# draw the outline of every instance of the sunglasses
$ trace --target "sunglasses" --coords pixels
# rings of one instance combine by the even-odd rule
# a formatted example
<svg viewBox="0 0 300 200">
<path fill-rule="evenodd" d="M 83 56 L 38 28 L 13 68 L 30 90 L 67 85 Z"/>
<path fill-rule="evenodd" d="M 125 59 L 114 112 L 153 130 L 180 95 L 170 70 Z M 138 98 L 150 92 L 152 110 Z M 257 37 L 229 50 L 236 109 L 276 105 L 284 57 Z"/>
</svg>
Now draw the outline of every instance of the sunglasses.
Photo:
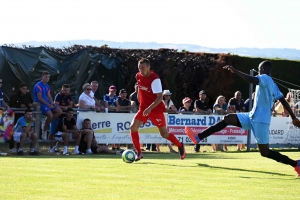
<svg viewBox="0 0 300 200">
<path fill-rule="evenodd" d="M 87 88 L 86 90 L 93 90 L 91 88 Z"/>
</svg>

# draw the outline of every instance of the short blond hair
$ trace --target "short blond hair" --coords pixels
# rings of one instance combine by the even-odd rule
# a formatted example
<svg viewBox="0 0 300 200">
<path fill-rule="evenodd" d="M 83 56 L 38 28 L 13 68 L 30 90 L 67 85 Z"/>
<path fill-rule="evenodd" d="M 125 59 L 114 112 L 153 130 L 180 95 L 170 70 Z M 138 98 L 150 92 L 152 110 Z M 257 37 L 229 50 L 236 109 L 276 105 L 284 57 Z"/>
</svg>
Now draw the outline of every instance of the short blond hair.
<svg viewBox="0 0 300 200">
<path fill-rule="evenodd" d="M 82 88 L 83 88 L 84 91 L 86 88 L 86 87 L 91 86 L 89 83 L 85 83 Z"/>
</svg>

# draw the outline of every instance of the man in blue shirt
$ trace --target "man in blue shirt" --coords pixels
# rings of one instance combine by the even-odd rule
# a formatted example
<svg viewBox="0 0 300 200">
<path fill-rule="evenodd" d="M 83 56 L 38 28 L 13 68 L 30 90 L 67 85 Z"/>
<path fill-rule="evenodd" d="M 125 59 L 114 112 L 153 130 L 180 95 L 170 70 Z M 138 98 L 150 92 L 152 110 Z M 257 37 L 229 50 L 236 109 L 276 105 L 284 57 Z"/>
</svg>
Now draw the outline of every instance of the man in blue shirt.
<svg viewBox="0 0 300 200">
<path fill-rule="evenodd" d="M 115 89 L 117 88 L 113 85 L 109 87 L 109 93 L 103 96 L 103 100 L 104 102 L 105 108 L 108 108 L 109 112 L 118 112 L 119 110 L 118 96 L 116 94 L 117 89 Z"/>
<path fill-rule="evenodd" d="M 231 66 L 225 66 L 224 68 L 239 76 L 245 80 L 253 84 L 256 84 L 256 94 L 254 99 L 254 103 L 253 107 L 251 111 L 247 113 L 234 113 L 224 116 L 222 120 L 197 135 L 193 135 L 189 130 L 187 133 L 190 137 L 193 137 L 194 143 L 196 143 L 213 134 L 223 129 L 228 125 L 232 125 L 246 129 L 251 129 L 256 139 L 261 156 L 269 158 L 285 164 L 290 165 L 294 168 L 297 174 L 296 176 L 300 178 L 300 160 L 293 160 L 286 156 L 278 152 L 269 149 L 269 129 L 271 118 L 271 110 L 275 100 L 279 100 L 290 115 L 293 120 L 293 124 L 298 127 L 300 126 L 300 122 L 293 113 L 291 108 L 278 88 L 271 78 L 272 64 L 270 61 L 264 61 L 259 64 L 258 69 L 258 76 L 251 76 L 240 71 Z"/>
<path fill-rule="evenodd" d="M 26 141 L 31 141 L 30 146 L 30 155 L 38 155 L 38 152 L 35 151 L 35 148 L 38 137 L 36 133 L 34 133 L 34 124 L 35 120 L 33 117 L 32 110 L 30 109 L 26 109 L 25 112 L 24 116 L 20 117 L 16 123 L 14 127 L 14 139 L 15 141 L 20 143 L 20 147 L 18 149 L 17 154 L 20 155 L 24 155 L 23 151 L 23 147 Z"/>
<path fill-rule="evenodd" d="M 35 84 L 34 89 L 34 102 L 39 102 L 41 106 L 41 110 L 43 115 L 46 115 L 46 119 L 45 122 L 42 126 L 42 137 L 45 141 L 47 138 L 47 134 L 48 128 L 50 123 L 55 120 L 61 115 L 62 111 L 56 104 L 54 104 L 53 100 L 50 93 L 50 87 L 48 83 L 50 78 L 50 76 L 49 72 L 43 72 L 42 75 L 42 80 Z"/>
</svg>

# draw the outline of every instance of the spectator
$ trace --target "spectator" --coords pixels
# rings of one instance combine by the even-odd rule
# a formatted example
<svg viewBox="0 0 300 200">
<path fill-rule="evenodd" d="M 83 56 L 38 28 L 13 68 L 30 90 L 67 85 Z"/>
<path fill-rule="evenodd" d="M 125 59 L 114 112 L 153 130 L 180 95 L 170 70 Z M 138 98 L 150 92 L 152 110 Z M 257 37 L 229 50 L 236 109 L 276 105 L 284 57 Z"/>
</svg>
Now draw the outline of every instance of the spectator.
<svg viewBox="0 0 300 200">
<path fill-rule="evenodd" d="M 47 133 L 49 125 L 52 121 L 54 121 L 61 115 L 62 111 L 56 104 L 54 104 L 53 100 L 50 93 L 50 87 L 48 83 L 50 78 L 50 76 L 49 72 L 43 72 L 42 75 L 42 80 L 35 84 L 34 89 L 34 102 L 39 102 L 41 107 L 42 115 L 46 115 L 46 119 L 44 123 L 42 123 L 42 137 L 45 141 L 47 138 Z"/>
<path fill-rule="evenodd" d="M 212 111 L 209 107 L 206 101 L 205 102 L 206 98 L 206 92 L 203 90 L 202 89 L 199 93 L 199 99 L 195 101 L 194 105 L 194 109 L 196 113 L 207 114 L 208 114 L 208 115 L 212 113 Z M 196 144 L 194 148 L 195 153 L 196 152 L 200 152 L 200 144 Z"/>
<path fill-rule="evenodd" d="M 297 115 L 295 116 L 299 116 L 300 105 L 300 101 L 298 101 L 294 106 L 294 113 Z"/>
<path fill-rule="evenodd" d="M 250 98 L 249 98 L 245 101 L 244 105 L 245 103 L 245 108 L 246 112 L 250 112 L 252 108 L 249 108 L 250 100 Z M 252 95 L 252 100 L 251 98 L 252 102 L 252 107 L 253 105 L 255 96 L 255 92 L 253 92 Z"/>
<path fill-rule="evenodd" d="M 116 94 L 116 92 L 117 88 L 113 85 L 112 84 L 109 88 L 109 94 L 104 95 L 103 99 L 104 99 L 105 108 L 108 108 L 108 112 L 117 112 L 119 111 L 119 107 L 118 98 Z M 116 150 L 120 149 L 120 144 L 112 144 L 112 150 Z"/>
<path fill-rule="evenodd" d="M 33 117 L 32 110 L 28 108 L 25 111 L 25 112 L 24 116 L 20 117 L 14 127 L 14 137 L 15 141 L 20 143 L 20 147 L 18 148 L 17 153 L 19 155 L 24 155 L 23 148 L 26 141 L 31 141 L 30 144 L 30 155 L 38 155 L 38 152 L 35 151 L 36 141 L 37 143 L 38 136 L 35 132 L 34 134 L 34 124 L 35 120 Z"/>
<path fill-rule="evenodd" d="M 72 108 L 67 108 L 66 115 L 66 117 L 61 118 L 58 127 L 58 131 L 55 135 L 55 139 L 60 142 L 62 142 L 64 143 L 64 147 L 63 154 L 65 155 L 69 155 L 68 150 L 68 145 L 69 141 L 71 142 L 75 142 L 75 146 L 74 153 L 76 155 L 81 154 L 81 152 L 79 152 L 79 145 L 81 137 L 81 135 L 78 129 L 77 130 L 76 121 L 74 117 L 73 118 L 74 112 Z"/>
<path fill-rule="evenodd" d="M 94 154 L 100 153 L 115 154 L 120 154 L 124 151 L 122 150 L 114 151 L 109 149 L 107 146 L 99 146 L 95 138 L 93 129 L 91 127 L 91 120 L 87 118 L 88 119 L 84 119 L 83 123 L 83 127 L 81 131 L 81 133 L 82 135 L 80 144 L 79 149 L 82 152 L 86 152 L 86 154 Z"/>
<path fill-rule="evenodd" d="M 166 112 L 174 113 L 175 112 L 176 114 L 177 109 L 174 105 L 171 99 L 170 98 L 172 94 L 169 90 L 164 90 L 163 93 L 163 102 L 166 108 Z"/>
<path fill-rule="evenodd" d="M 213 107 L 213 113 L 215 114 L 224 115 L 229 113 L 233 113 L 232 112 L 231 110 L 227 110 L 227 105 L 225 101 L 225 97 L 221 95 L 216 99 L 216 101 Z M 216 144 L 211 144 L 212 148 L 212 151 L 215 152 L 217 151 Z M 228 151 L 227 146 L 227 144 L 223 144 L 223 151 Z"/>
<path fill-rule="evenodd" d="M 233 111 L 233 113 L 245 112 L 246 110 L 244 102 L 245 101 L 241 98 L 242 96 L 240 91 L 236 91 L 233 98 L 230 99 L 228 103 L 229 105 L 229 109 Z"/>
<path fill-rule="evenodd" d="M 225 100 L 226 100 L 224 96 L 220 95 L 216 100 L 216 101 L 213 107 L 213 113 L 215 114 L 224 115 L 229 113 L 233 113 L 233 111 L 232 110 L 228 110 L 228 107 Z"/>
<path fill-rule="evenodd" d="M 275 107 L 273 113 L 274 115 L 279 116 L 279 117 L 284 116 L 289 117 L 289 115 L 288 111 L 284 108 L 280 102 L 281 101 L 277 101 L 274 106 Z M 288 103 L 290 106 L 293 111 L 294 109 L 294 102 L 292 98 L 292 94 L 289 92 L 288 92 L 285 99 Z M 275 114 L 280 114 L 278 115 Z"/>
<path fill-rule="evenodd" d="M 57 94 L 56 95 L 54 99 L 54 103 L 62 110 L 66 111 L 68 108 L 72 108 L 73 104 L 72 98 L 70 94 L 70 87 L 68 84 L 64 84 L 61 89 L 61 92 Z M 64 116 L 65 118 L 65 114 L 61 114 L 56 120 L 50 123 L 50 131 L 48 136 L 49 142 L 49 151 L 50 153 L 54 153 L 55 152 L 55 148 L 59 148 L 57 147 L 53 147 L 53 144 L 54 136 L 57 132 L 57 129 L 59 124 L 60 118 L 61 120 Z"/>
<path fill-rule="evenodd" d="M 191 107 L 192 101 L 189 97 L 185 97 L 182 101 L 183 106 L 178 109 L 178 111 L 183 112 L 193 111 L 193 107 Z"/>
<path fill-rule="evenodd" d="M 94 98 L 96 107 L 100 108 L 100 110 L 98 108 L 99 112 L 101 110 L 104 110 L 104 108 L 105 107 L 101 106 L 101 100 L 98 99 L 100 98 L 96 98 L 96 92 L 98 89 L 98 85 L 100 84 L 96 81 L 92 81 L 91 83 L 91 87 L 92 91 L 91 91 L 90 95 Z"/>
<path fill-rule="evenodd" d="M 80 95 L 79 100 L 79 108 L 90 109 L 96 111 L 100 111 L 100 108 L 96 106 L 96 104 L 95 100 L 93 96 L 91 96 L 91 85 L 89 83 L 85 83 L 83 86 L 83 93 Z"/>
<path fill-rule="evenodd" d="M 68 108 L 72 108 L 73 107 L 73 103 L 72 98 L 70 92 L 70 86 L 68 84 L 64 84 L 61 89 L 61 92 L 56 95 L 54 100 L 55 104 L 59 106 L 62 110 L 66 111 Z M 64 116 L 63 114 L 60 116 Z"/>
<path fill-rule="evenodd" d="M 21 83 L 19 86 L 19 88 L 16 93 L 10 96 L 9 106 L 15 108 L 31 108 L 32 106 L 33 101 L 30 95 L 27 91 L 27 86 L 25 83 Z M 14 148 L 14 138 L 12 137 L 9 142 L 9 144 L 10 152 L 13 153 L 17 151 Z M 18 119 L 24 115 L 20 113 L 15 113 L 15 122 L 15 124 L 17 120 L 16 119 Z M 19 146 L 19 143 L 16 145 Z"/>
<path fill-rule="evenodd" d="M 130 101 L 127 98 L 126 100 L 127 92 L 125 89 L 121 89 L 119 93 L 119 96 L 117 101 L 119 105 L 119 108 L 122 110 L 118 112 L 123 113 L 129 113 L 129 111 L 132 111 L 133 106 L 132 106 Z"/>
<path fill-rule="evenodd" d="M 118 112 L 119 110 L 118 98 L 116 94 L 116 90 L 117 90 L 115 86 L 113 85 L 109 87 L 109 94 L 104 95 L 103 98 L 105 106 L 105 108 L 108 108 L 109 112 Z"/>
<path fill-rule="evenodd" d="M 27 91 L 27 85 L 25 83 L 21 83 L 19 86 L 19 88 L 16 93 L 10 96 L 9 106 L 11 107 L 18 108 L 31 108 L 32 106 L 33 101 L 30 95 Z"/>
<path fill-rule="evenodd" d="M 240 91 L 236 91 L 233 98 L 230 99 L 228 103 L 229 105 L 229 109 L 233 111 L 233 113 L 245 112 L 246 110 L 244 102 L 242 98 L 241 98 L 242 96 Z M 237 144 L 237 151 L 242 151 L 240 150 L 245 149 L 245 144 Z"/>
<path fill-rule="evenodd" d="M 2 87 L 2 79 L 0 79 L 0 110 L 10 110 L 10 108 L 6 102 L 4 100 L 4 93 L 1 87 Z"/>
<path fill-rule="evenodd" d="M 131 101 L 131 105 L 133 105 L 134 109 L 133 108 L 133 112 L 137 112 L 138 109 L 139 111 L 139 106 L 140 104 L 138 98 L 138 83 L 135 83 L 134 87 L 135 91 L 134 92 L 130 94 L 129 99 Z"/>
</svg>

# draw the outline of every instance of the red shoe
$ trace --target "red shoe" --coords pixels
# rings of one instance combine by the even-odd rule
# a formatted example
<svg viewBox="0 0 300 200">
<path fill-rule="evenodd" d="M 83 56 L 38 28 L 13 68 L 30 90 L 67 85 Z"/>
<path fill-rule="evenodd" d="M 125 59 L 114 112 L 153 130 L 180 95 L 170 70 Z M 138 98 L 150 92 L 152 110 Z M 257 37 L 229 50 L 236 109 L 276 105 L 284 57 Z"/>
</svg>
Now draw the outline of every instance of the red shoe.
<svg viewBox="0 0 300 200">
<path fill-rule="evenodd" d="M 296 173 L 296 178 L 300 178 L 300 160 L 297 160 L 297 166 L 294 168 L 297 174 Z"/>
<path fill-rule="evenodd" d="M 187 134 L 194 144 L 198 144 L 200 141 L 200 140 L 197 133 L 195 132 L 190 128 L 186 126 L 185 127 L 185 133 Z"/>
<path fill-rule="evenodd" d="M 143 158 L 143 156 L 142 152 L 138 152 L 137 155 L 136 159 L 134 160 L 137 161 L 138 161 Z"/>
<path fill-rule="evenodd" d="M 181 141 L 182 147 L 180 148 L 178 148 L 180 155 L 181 160 L 183 160 L 185 158 L 186 154 L 185 147 L 184 149 L 184 145 Z"/>
</svg>

